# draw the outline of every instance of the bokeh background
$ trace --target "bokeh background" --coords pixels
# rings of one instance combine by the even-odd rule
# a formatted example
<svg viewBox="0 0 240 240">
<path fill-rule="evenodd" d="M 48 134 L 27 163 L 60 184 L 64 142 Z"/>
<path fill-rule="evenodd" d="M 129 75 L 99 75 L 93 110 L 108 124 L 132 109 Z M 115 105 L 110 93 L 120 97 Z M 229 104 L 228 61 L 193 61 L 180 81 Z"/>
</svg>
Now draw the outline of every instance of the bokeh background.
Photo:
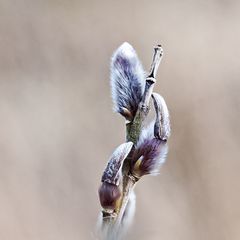
<svg viewBox="0 0 240 240">
<path fill-rule="evenodd" d="M 164 46 L 165 55 L 160 67 L 155 90 L 163 95 L 171 112 L 172 130 L 168 160 L 157 177 L 147 177 L 139 183 L 136 189 L 137 197 L 137 210 L 135 220 L 127 239 L 170 240 L 240 240 L 240 129 L 239 125 L 240 111 L 240 2 L 236 0 L 133 1 L 35 0 L 0 0 L 0 240 L 65 240 L 96 239 L 95 226 L 100 207 L 97 194 L 101 174 L 111 153 L 125 139 L 124 120 L 118 115 L 113 113 L 109 82 L 109 66 L 111 54 L 122 42 L 127 41 L 134 46 L 147 71 L 150 66 L 154 45 L 160 43 Z"/>
</svg>

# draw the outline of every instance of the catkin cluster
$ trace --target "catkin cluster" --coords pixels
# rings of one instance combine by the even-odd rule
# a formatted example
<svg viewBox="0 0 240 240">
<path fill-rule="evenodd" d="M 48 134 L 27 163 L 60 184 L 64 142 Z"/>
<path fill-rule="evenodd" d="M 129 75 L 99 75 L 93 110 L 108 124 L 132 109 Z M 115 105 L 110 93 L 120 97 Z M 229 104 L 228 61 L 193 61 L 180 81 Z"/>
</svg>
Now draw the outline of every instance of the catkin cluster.
<svg viewBox="0 0 240 240">
<path fill-rule="evenodd" d="M 155 53 L 151 69 L 149 75 L 146 75 L 135 51 L 131 45 L 127 43 L 123 43 L 114 53 L 111 60 L 111 75 L 110 79 L 114 111 L 120 113 L 126 120 L 127 137 L 126 142 L 117 147 L 111 156 L 103 173 L 99 190 L 99 197 L 102 208 L 103 217 L 109 216 L 116 219 L 122 210 L 122 217 L 127 215 L 128 207 L 132 192 L 133 184 L 129 185 L 128 181 L 135 183 L 145 175 L 154 175 L 159 173 L 159 169 L 166 159 L 168 151 L 167 141 L 170 135 L 170 125 L 168 108 L 163 97 L 158 94 L 153 92 L 153 86 L 155 83 L 155 77 L 158 66 L 163 53 L 160 45 L 155 48 Z M 150 124 L 144 126 L 144 121 L 149 111 L 149 103 L 152 98 L 156 117 Z"/>
</svg>

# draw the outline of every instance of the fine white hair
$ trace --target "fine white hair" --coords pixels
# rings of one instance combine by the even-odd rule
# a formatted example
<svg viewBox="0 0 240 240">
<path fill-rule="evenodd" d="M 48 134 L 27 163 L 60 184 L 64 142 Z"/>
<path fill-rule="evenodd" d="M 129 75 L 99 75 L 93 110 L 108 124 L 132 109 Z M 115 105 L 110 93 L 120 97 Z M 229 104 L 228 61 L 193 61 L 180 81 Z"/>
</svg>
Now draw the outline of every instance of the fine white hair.
<svg viewBox="0 0 240 240">
<path fill-rule="evenodd" d="M 111 80 L 112 96 L 114 107 L 114 111 L 119 112 L 123 109 L 128 109 L 126 110 L 130 111 L 133 116 L 137 109 L 138 105 L 141 100 L 144 91 L 145 85 L 145 76 L 143 68 L 135 50 L 129 43 L 125 42 L 115 51 L 112 57 L 111 64 Z"/>
</svg>

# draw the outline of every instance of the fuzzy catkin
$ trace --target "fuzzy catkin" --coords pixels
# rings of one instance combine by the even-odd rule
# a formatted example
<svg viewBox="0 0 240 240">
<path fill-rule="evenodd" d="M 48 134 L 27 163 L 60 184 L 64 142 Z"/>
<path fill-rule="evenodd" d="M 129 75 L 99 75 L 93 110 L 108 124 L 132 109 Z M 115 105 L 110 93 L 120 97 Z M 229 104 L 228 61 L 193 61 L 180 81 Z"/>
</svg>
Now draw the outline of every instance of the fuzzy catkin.
<svg viewBox="0 0 240 240">
<path fill-rule="evenodd" d="M 152 175 L 159 173 L 159 170 L 161 166 L 165 161 L 168 151 L 168 147 L 166 141 L 164 141 L 160 139 L 154 137 L 153 132 L 153 124 L 152 122 L 149 126 L 142 130 L 142 134 L 141 134 L 135 150 L 134 151 L 131 161 L 131 171 L 135 176 L 140 178 L 141 176 L 149 174 L 154 174 Z"/>
<path fill-rule="evenodd" d="M 143 68 L 134 49 L 129 43 L 125 42 L 117 49 L 113 55 L 111 63 L 111 77 L 112 97 L 115 111 L 121 113 L 123 112 L 123 109 L 127 109 L 131 114 L 133 118 L 138 108 L 140 102 L 143 95 L 145 84 L 145 76 Z"/>
</svg>

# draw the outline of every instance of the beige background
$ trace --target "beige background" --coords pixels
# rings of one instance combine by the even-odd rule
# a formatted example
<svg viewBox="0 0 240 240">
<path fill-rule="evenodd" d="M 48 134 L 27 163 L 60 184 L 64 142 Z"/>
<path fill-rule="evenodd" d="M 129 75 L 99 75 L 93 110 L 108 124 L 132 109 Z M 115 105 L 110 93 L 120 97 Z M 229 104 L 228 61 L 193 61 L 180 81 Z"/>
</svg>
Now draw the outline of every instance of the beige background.
<svg viewBox="0 0 240 240">
<path fill-rule="evenodd" d="M 171 240 L 240 240 L 240 156 L 239 152 L 240 134 L 239 120 L 240 114 L 240 46 L 240 2 L 219 0 L 211 1 L 178 0 L 160 1 L 130 1 L 34 0 L 0 0 L 0 240 L 65 240 L 96 239 L 94 231 L 96 219 L 100 209 L 97 194 L 101 173 L 109 156 L 115 147 L 124 141 L 124 120 L 112 111 L 109 83 L 109 65 L 111 54 L 122 42 L 127 41 L 133 44 L 147 71 L 150 67 L 153 46 L 159 42 L 163 45 L 165 53 L 158 75 L 158 81 L 155 89 L 165 97 L 171 113 L 172 131 L 168 160 L 158 177 L 147 177 L 137 185 L 137 210 L 135 220 L 128 239 Z"/>
</svg>

